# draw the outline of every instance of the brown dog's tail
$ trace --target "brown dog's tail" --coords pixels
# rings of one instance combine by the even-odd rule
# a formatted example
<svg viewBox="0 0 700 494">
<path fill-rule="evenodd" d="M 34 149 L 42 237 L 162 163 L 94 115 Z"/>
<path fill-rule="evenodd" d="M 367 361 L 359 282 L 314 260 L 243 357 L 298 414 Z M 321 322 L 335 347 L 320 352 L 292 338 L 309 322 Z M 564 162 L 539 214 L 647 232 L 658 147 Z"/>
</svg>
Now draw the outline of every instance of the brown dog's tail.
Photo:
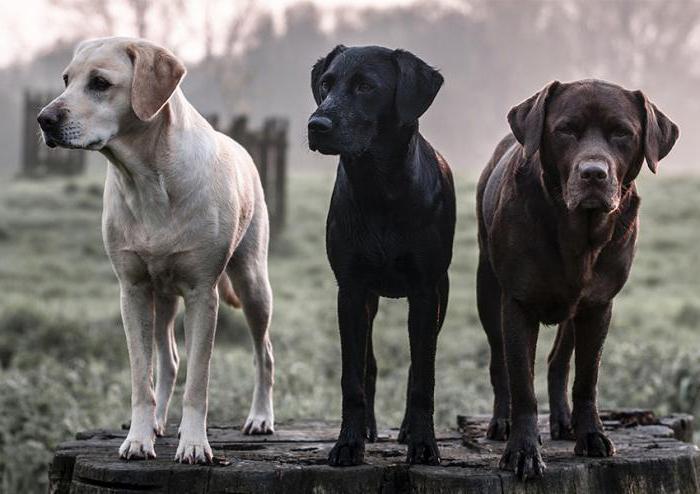
<svg viewBox="0 0 700 494">
<path fill-rule="evenodd" d="M 218 284 L 218 288 L 220 296 L 225 302 L 235 308 L 240 309 L 242 306 L 241 302 L 239 298 L 235 292 L 231 283 L 230 279 L 225 272 L 221 277 Z"/>
</svg>

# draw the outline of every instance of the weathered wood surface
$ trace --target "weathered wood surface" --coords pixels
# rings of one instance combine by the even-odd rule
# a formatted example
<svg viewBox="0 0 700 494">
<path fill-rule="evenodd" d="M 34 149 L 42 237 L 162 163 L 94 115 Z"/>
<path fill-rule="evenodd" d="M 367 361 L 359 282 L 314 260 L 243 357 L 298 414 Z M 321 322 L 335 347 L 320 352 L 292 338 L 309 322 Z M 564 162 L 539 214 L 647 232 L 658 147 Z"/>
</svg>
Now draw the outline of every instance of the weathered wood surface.
<svg viewBox="0 0 700 494">
<path fill-rule="evenodd" d="M 700 493 L 700 453 L 697 447 L 685 441 L 692 440 L 692 416 L 676 415 L 658 420 L 647 411 L 605 413 L 605 425 L 619 452 L 610 460 L 574 457 L 572 442 L 548 440 L 547 419 L 543 414 L 540 421 L 544 447 L 543 455 L 548 467 L 543 479 L 519 484 L 511 473 L 496 468 L 504 444 L 484 439 L 488 416 L 458 417 L 459 430 L 438 432 L 442 461 L 441 467 L 409 466 L 404 464 L 406 449 L 395 441 L 397 430 L 382 430 L 377 443 L 367 445 L 366 465 L 348 468 L 333 468 L 326 465 L 326 457 L 337 435 L 337 426 L 316 422 L 279 424 L 276 435 L 249 437 L 230 427 L 210 427 L 208 435 L 217 460 L 212 466 L 179 465 L 173 462 L 177 441 L 174 428 L 156 443 L 157 460 L 127 462 L 117 459 L 117 449 L 127 432 L 123 430 L 102 430 L 79 433 L 75 440 L 59 444 L 50 471 L 50 491 L 56 493 L 127 493 L 150 492 L 215 493 L 404 493 L 599 493 Z"/>
</svg>

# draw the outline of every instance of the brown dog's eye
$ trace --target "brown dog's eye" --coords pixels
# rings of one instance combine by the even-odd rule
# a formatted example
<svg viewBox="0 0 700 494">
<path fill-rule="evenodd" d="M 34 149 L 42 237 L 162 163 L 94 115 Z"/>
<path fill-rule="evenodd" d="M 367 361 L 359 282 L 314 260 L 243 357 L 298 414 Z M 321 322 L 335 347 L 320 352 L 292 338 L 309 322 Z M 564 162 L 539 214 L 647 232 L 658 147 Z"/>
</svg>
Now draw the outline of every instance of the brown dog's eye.
<svg viewBox="0 0 700 494">
<path fill-rule="evenodd" d="M 571 137 L 575 137 L 579 134 L 576 128 L 569 124 L 565 124 L 559 126 L 555 128 L 555 132 L 563 136 Z"/>
<path fill-rule="evenodd" d="M 104 78 L 99 76 L 97 76 L 90 79 L 88 86 L 89 89 L 96 91 L 104 91 L 113 85 Z"/>
<path fill-rule="evenodd" d="M 631 131 L 625 128 L 619 127 L 621 128 L 616 128 L 612 130 L 610 134 L 612 138 L 621 139 L 626 139 L 632 136 L 632 135 Z"/>
</svg>

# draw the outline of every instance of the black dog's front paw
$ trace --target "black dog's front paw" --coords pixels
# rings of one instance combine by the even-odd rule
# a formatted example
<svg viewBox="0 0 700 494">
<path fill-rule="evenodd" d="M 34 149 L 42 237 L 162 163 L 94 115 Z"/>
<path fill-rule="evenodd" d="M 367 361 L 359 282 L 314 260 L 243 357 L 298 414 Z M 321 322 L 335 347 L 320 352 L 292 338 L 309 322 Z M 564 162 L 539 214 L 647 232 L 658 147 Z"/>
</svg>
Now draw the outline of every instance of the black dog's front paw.
<svg viewBox="0 0 700 494">
<path fill-rule="evenodd" d="M 407 421 L 405 418 L 401 425 L 397 439 L 398 444 L 407 444 L 408 442 L 409 434 L 409 430 L 408 426 Z"/>
<path fill-rule="evenodd" d="M 329 453 L 328 462 L 329 466 L 353 466 L 363 464 L 364 460 L 365 444 L 364 437 L 353 433 L 347 433 L 341 432 L 339 439 Z"/>
<path fill-rule="evenodd" d="M 508 443 L 499 464 L 499 468 L 503 470 L 513 471 L 519 480 L 524 481 L 528 479 L 542 477 L 546 467 L 540 453 L 539 440 L 536 438 L 522 439 L 511 438 Z"/>
<path fill-rule="evenodd" d="M 510 420 L 507 418 L 500 418 L 494 416 L 491 420 L 488 427 L 486 437 L 491 440 L 501 441 L 505 441 L 508 439 L 510 431 Z"/>
<path fill-rule="evenodd" d="M 368 414 L 367 421 L 367 433 L 366 438 L 368 442 L 372 443 L 376 442 L 378 434 L 377 431 L 376 419 L 373 413 Z"/>
<path fill-rule="evenodd" d="M 434 434 L 434 433 L 416 434 L 408 438 L 408 446 L 407 463 L 411 464 L 440 465 L 440 455 Z"/>
<path fill-rule="evenodd" d="M 615 448 L 613 443 L 606 435 L 599 431 L 583 433 L 577 439 L 574 451 L 576 455 L 580 456 L 597 457 L 612 457 L 615 453 Z"/>
</svg>

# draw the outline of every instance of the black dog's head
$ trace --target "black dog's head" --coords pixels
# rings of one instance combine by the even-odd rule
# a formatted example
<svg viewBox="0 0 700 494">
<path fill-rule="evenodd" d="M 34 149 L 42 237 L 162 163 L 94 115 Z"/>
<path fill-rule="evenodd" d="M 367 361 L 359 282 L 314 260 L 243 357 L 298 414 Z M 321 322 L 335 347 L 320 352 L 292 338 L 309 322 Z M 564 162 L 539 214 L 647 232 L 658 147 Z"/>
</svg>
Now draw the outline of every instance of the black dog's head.
<svg viewBox="0 0 700 494">
<path fill-rule="evenodd" d="M 309 147 L 324 154 L 336 154 L 355 156 L 363 154 L 377 137 L 384 132 L 415 124 L 417 120 L 431 104 L 443 82 L 443 78 L 437 71 L 409 52 L 373 46 L 349 48 L 339 45 L 313 66 L 311 77 L 312 91 L 318 108 L 311 116 L 308 123 Z"/>
<path fill-rule="evenodd" d="M 586 210 L 613 211 L 618 207 L 623 184 L 628 184 L 636 178 L 645 158 L 652 172 L 656 172 L 658 162 L 669 153 L 679 135 L 678 127 L 651 103 L 641 91 L 628 91 L 616 85 L 596 80 L 586 80 L 564 84 L 556 81 L 511 110 L 507 117 L 516 139 L 523 145 L 526 157 L 530 157 L 539 151 L 544 172 L 561 188 L 561 195 L 569 210 Z"/>
</svg>

